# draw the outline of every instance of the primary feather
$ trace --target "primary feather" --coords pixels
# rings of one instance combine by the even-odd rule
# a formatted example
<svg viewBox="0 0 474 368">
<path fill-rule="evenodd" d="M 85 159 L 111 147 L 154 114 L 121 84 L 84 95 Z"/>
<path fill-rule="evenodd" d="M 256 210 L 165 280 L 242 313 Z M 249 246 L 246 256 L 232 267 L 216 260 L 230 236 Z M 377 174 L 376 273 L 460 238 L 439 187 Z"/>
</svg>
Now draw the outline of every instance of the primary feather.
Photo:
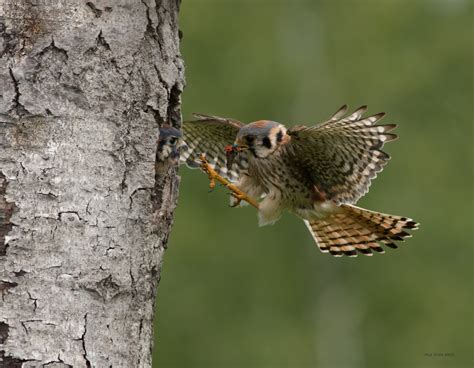
<svg viewBox="0 0 474 368">
<path fill-rule="evenodd" d="M 199 156 L 203 154 L 206 158 L 213 169 L 220 175 L 232 181 L 237 181 L 240 175 L 240 171 L 247 167 L 247 161 L 245 152 L 234 158 L 233 164 L 228 169 L 224 148 L 234 142 L 236 136 L 243 124 L 236 120 L 201 114 L 193 114 L 199 119 L 192 121 L 184 121 L 182 127 L 185 142 L 188 148 L 181 154 L 181 162 L 186 164 L 192 168 L 196 168 L 200 166 Z"/>
<path fill-rule="evenodd" d="M 384 116 L 384 112 L 364 118 L 362 116 L 367 107 L 363 106 L 346 118 L 340 118 L 342 113 L 346 111 L 345 107 L 341 108 L 331 119 L 317 126 L 312 127 L 298 126 L 287 131 L 292 138 L 287 153 L 297 159 L 299 165 L 311 178 L 318 191 L 324 194 L 325 198 L 334 201 L 338 204 L 345 203 L 354 203 L 367 192 L 372 180 L 383 168 L 391 156 L 380 150 L 386 142 L 396 139 L 396 135 L 388 132 L 397 126 L 393 124 L 381 125 L 374 125 Z"/>
</svg>

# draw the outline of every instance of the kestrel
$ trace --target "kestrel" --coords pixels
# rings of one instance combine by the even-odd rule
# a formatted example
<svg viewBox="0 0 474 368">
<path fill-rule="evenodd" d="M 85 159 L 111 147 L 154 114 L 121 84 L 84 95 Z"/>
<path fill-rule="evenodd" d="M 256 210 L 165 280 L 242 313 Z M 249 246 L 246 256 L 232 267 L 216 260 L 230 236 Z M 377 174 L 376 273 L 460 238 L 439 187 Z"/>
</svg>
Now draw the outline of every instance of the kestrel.
<svg viewBox="0 0 474 368">
<path fill-rule="evenodd" d="M 285 210 L 295 214 L 303 220 L 321 251 L 336 256 L 357 256 L 357 252 L 370 256 L 374 252 L 384 253 L 381 243 L 392 248 L 398 248 L 394 241 L 402 241 L 411 235 L 404 230 L 417 228 L 418 224 L 411 219 L 367 210 L 353 205 L 367 193 L 372 179 L 383 169 L 390 156 L 381 150 L 384 144 L 397 138 L 391 131 L 395 128 L 395 124 L 375 125 L 384 117 L 384 112 L 363 118 L 367 109 L 364 105 L 345 118 L 348 106 L 343 106 L 328 120 L 316 126 L 298 126 L 287 128 L 282 124 L 267 120 L 261 120 L 245 125 L 237 120 L 199 114 L 195 114 L 197 120 L 184 122 L 182 129 L 187 147 L 181 153 L 180 160 L 195 168 L 202 166 L 200 156 L 205 158 L 211 168 L 220 175 L 235 183 L 236 188 L 259 201 L 258 208 L 259 224 L 263 226 L 276 222 Z"/>
<path fill-rule="evenodd" d="M 182 140 L 182 133 L 177 129 L 168 125 L 166 125 L 160 128 L 160 132 L 156 154 L 156 161 L 159 163 L 177 164 L 179 162 L 180 152 L 184 146 L 184 142 Z"/>
</svg>

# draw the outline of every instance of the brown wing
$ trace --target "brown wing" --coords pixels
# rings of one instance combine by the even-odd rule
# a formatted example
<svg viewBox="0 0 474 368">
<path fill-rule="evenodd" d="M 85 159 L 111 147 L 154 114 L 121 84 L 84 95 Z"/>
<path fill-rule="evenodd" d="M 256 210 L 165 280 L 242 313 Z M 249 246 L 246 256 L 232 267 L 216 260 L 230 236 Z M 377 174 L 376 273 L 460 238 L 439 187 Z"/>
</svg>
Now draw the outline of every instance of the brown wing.
<svg viewBox="0 0 474 368">
<path fill-rule="evenodd" d="M 396 139 L 396 134 L 387 133 L 397 126 L 393 124 L 385 125 L 375 125 L 385 114 L 381 113 L 367 117 L 361 117 L 367 108 L 363 106 L 347 117 L 342 118 L 348 108 L 344 106 L 327 121 L 314 127 L 298 126 L 287 130 L 292 139 L 289 143 L 288 151 L 292 158 L 312 180 L 319 195 L 326 199 L 333 200 L 338 204 L 345 203 L 350 204 L 354 203 L 367 192 L 372 180 L 389 160 L 390 156 L 381 150 L 385 142 Z"/>
<path fill-rule="evenodd" d="M 237 134 L 243 124 L 236 120 L 200 114 L 193 114 L 198 120 L 183 122 L 182 129 L 187 148 L 182 151 L 180 161 L 187 164 L 190 168 L 196 168 L 200 166 L 199 155 L 204 154 L 209 163 L 218 174 L 232 181 L 237 181 L 240 175 L 241 170 L 248 168 L 248 161 L 245 153 L 240 153 L 234 160 L 232 166 L 228 169 L 226 163 L 226 155 L 224 150 L 225 146 L 233 144 Z"/>
</svg>

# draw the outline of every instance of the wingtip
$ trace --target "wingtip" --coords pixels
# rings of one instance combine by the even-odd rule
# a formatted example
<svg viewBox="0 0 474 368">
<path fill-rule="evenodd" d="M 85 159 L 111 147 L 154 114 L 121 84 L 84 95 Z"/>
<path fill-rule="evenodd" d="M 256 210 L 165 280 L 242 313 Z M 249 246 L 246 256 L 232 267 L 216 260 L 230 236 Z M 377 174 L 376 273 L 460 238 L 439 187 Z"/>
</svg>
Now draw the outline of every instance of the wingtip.
<svg viewBox="0 0 474 368">
<path fill-rule="evenodd" d="M 378 121 L 382 119 L 386 116 L 386 113 L 384 112 L 380 112 L 378 113 L 373 115 L 372 118 L 373 116 L 376 120 L 374 121 Z"/>
<path fill-rule="evenodd" d="M 384 143 L 385 143 L 397 140 L 399 136 L 393 133 L 385 133 L 384 132 L 383 137 L 385 137 L 385 139 L 381 141 Z"/>
<path fill-rule="evenodd" d="M 363 113 L 363 112 L 367 111 L 368 107 L 367 105 L 361 105 L 360 107 L 355 110 L 355 112 L 359 112 Z"/>
<path fill-rule="evenodd" d="M 381 125 L 377 125 L 385 128 L 384 132 L 389 132 L 396 129 L 397 127 L 398 129 L 398 125 L 396 124 L 385 124 Z"/>
<path fill-rule="evenodd" d="M 195 118 L 201 120 L 208 119 L 209 117 L 209 115 L 201 113 L 193 112 L 190 114 Z"/>
<path fill-rule="evenodd" d="M 335 121 L 339 119 L 345 115 L 348 110 L 348 106 L 349 105 L 345 104 L 339 108 L 330 118 L 331 121 Z"/>
</svg>

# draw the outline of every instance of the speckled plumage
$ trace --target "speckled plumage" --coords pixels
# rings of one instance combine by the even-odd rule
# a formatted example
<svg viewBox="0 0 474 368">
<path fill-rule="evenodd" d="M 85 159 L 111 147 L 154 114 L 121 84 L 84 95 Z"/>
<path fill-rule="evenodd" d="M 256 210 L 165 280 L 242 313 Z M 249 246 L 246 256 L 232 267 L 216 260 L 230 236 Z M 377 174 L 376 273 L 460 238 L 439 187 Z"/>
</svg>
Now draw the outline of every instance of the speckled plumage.
<svg viewBox="0 0 474 368">
<path fill-rule="evenodd" d="M 198 115 L 198 120 L 183 123 L 184 138 L 189 148 L 180 159 L 192 167 L 199 165 L 198 156 L 204 153 L 214 169 L 232 181 L 236 181 L 236 186 L 250 196 L 261 200 L 259 207 L 259 225 L 271 224 L 278 220 L 285 209 L 294 213 L 303 219 L 321 250 L 337 256 L 341 255 L 356 256 L 357 251 L 370 256 L 373 251 L 382 252 L 381 244 L 396 248 L 394 241 L 400 241 L 411 235 L 403 229 L 415 229 L 417 224 L 410 219 L 373 212 L 352 205 L 368 191 L 371 181 L 389 160 L 389 155 L 381 150 L 385 143 L 395 139 L 396 135 L 389 132 L 397 126 L 392 124 L 376 125 L 384 113 L 363 117 L 367 107 L 361 107 L 345 118 L 347 107 L 343 106 L 327 121 L 314 127 L 298 126 L 287 129 L 281 124 L 272 121 L 262 120 L 245 125 L 235 120 L 203 115 Z M 226 158 L 224 147 L 232 144 L 243 149 L 236 156 L 230 169 L 226 168 Z"/>
<path fill-rule="evenodd" d="M 198 168 L 200 164 L 199 158 L 200 154 L 204 154 L 212 167 L 220 175 L 227 178 L 231 181 L 237 181 L 241 170 L 247 168 L 247 163 L 246 154 L 242 153 L 229 170 L 227 167 L 224 147 L 233 143 L 239 131 L 243 124 L 239 121 L 201 114 L 195 114 L 198 120 L 183 123 L 183 128 L 184 138 L 187 146 L 181 154 L 181 162 L 186 164 L 191 168 Z"/>
</svg>

